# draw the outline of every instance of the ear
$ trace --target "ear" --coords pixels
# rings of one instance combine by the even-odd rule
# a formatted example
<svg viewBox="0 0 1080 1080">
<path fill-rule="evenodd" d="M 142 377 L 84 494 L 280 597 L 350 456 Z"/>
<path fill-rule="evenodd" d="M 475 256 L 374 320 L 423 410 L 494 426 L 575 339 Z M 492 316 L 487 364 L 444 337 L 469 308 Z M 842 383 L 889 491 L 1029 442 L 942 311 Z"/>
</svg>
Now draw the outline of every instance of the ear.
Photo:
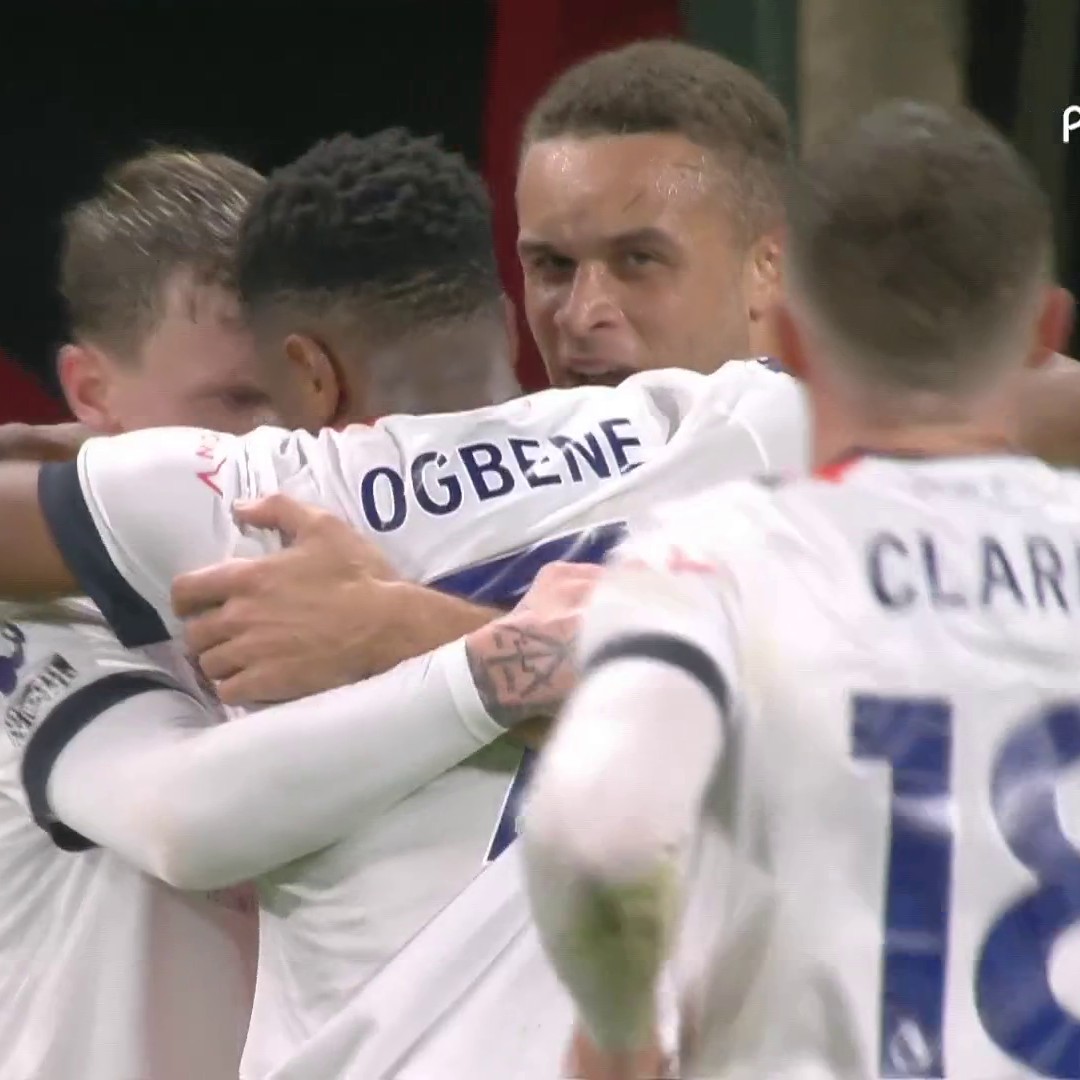
<svg viewBox="0 0 1080 1080">
<path fill-rule="evenodd" d="M 746 288 L 748 316 L 751 323 L 759 322 L 767 317 L 769 310 L 780 296 L 782 236 L 780 228 L 765 234 L 755 242 L 750 251 L 748 259 Z"/>
<path fill-rule="evenodd" d="M 1067 349 L 1074 323 L 1075 313 L 1075 299 L 1067 289 L 1060 287 L 1047 288 L 1037 323 L 1035 344 L 1028 358 L 1028 367 L 1040 367 Z"/>
<path fill-rule="evenodd" d="M 320 342 L 303 334 L 290 334 L 285 339 L 283 347 L 286 358 L 299 372 L 298 388 L 300 413 L 312 431 L 322 427 L 329 427 L 341 420 L 348 406 L 347 386 L 339 373 L 339 366 L 329 352 Z"/>
<path fill-rule="evenodd" d="M 804 335 L 786 301 L 778 298 L 766 312 L 766 321 L 770 338 L 775 342 L 776 357 L 780 362 L 784 370 L 801 381 L 805 381 L 807 374 L 807 359 Z"/>
<path fill-rule="evenodd" d="M 74 343 L 65 345 L 60 349 L 57 359 L 58 378 L 70 410 L 79 421 L 95 432 L 109 434 L 120 432 L 121 427 L 114 418 L 112 408 L 112 397 L 117 374 L 114 362 L 92 346 Z"/>
</svg>

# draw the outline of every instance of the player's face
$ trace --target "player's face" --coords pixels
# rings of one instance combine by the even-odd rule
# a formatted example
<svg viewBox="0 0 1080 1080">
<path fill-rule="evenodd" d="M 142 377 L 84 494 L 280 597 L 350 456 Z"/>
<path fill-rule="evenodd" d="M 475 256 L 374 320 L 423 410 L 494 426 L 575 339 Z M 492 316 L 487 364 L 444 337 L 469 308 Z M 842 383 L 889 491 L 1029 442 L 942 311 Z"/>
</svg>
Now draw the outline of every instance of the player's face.
<svg viewBox="0 0 1080 1080">
<path fill-rule="evenodd" d="M 276 413 L 261 382 L 251 334 L 243 324 L 235 296 L 217 286 L 197 284 L 181 277 L 166 286 L 161 319 L 145 339 L 134 364 L 111 364 L 109 406 L 116 427 L 125 430 L 162 426 L 198 426 L 231 433 L 244 433 L 262 424 L 276 422 Z"/>
<path fill-rule="evenodd" d="M 619 137 L 563 138 L 536 142 L 523 154 L 518 181 L 519 255 L 524 275 L 525 306 L 530 326 L 553 385 L 614 384 L 638 370 L 675 367 L 711 372 L 726 360 L 750 354 L 750 305 L 746 289 L 749 255 L 735 229 L 716 170 L 702 149 L 675 134 L 645 134 Z"/>
</svg>

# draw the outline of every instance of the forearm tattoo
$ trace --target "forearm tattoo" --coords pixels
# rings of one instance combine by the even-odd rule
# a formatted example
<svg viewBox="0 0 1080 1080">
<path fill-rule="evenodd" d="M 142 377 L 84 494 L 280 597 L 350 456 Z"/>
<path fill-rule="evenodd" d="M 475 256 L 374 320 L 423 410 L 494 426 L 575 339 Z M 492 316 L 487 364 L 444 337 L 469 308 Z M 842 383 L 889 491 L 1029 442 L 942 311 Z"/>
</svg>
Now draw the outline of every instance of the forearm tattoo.
<svg viewBox="0 0 1080 1080">
<path fill-rule="evenodd" d="M 522 721 L 555 712 L 561 705 L 573 681 L 573 640 L 566 637 L 511 625 L 492 627 L 492 648 L 474 649 L 471 644 L 466 649 L 471 673 L 485 709 L 498 724 L 510 728 Z"/>
</svg>

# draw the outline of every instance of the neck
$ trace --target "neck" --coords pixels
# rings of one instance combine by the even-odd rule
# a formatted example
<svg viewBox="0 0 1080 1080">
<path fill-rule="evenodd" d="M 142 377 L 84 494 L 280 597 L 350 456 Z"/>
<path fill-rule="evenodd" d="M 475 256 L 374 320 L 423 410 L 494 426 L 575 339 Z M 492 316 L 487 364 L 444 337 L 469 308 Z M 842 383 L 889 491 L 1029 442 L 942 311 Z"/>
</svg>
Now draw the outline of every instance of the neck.
<svg viewBox="0 0 1080 1080">
<path fill-rule="evenodd" d="M 416 414 L 469 410 L 503 402 L 520 394 L 502 327 L 483 321 L 405 340 L 393 347 L 374 354 L 370 359 L 372 403 L 379 414 L 397 413 Z"/>
<path fill-rule="evenodd" d="M 815 468 L 820 468 L 855 450 L 873 450 L 889 453 L 935 456 L 959 456 L 1013 451 L 1019 443 L 1017 426 L 1010 414 L 1007 401 L 981 402 L 977 407 L 949 409 L 890 406 L 876 412 L 864 408 L 848 410 L 829 403 L 813 401 L 813 459 Z"/>
</svg>

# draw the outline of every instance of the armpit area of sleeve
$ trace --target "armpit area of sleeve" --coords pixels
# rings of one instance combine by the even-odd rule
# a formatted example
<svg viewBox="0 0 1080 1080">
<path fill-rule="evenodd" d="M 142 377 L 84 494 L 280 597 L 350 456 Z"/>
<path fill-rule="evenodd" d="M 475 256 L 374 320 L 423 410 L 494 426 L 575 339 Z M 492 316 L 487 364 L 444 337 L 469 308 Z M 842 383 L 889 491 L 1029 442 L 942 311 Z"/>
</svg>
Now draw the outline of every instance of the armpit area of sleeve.
<svg viewBox="0 0 1080 1080">
<path fill-rule="evenodd" d="M 495 721 L 484 707 L 469 667 L 468 657 L 464 638 L 437 649 L 434 655 L 435 661 L 443 672 L 453 701 L 463 725 L 481 745 L 487 745 L 506 733 L 507 729 Z"/>
</svg>

